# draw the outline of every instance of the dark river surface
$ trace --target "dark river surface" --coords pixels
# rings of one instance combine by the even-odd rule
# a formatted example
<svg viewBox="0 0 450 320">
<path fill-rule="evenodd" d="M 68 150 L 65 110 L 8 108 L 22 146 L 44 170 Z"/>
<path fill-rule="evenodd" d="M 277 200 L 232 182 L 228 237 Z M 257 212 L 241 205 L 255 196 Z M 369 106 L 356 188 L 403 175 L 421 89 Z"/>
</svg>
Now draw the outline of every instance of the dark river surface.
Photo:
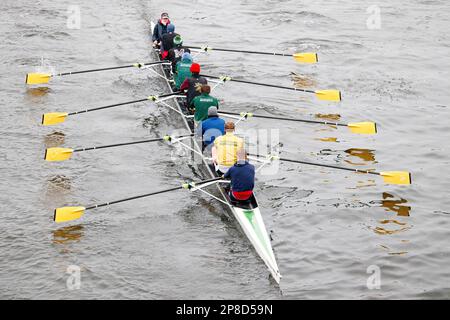
<svg viewBox="0 0 450 320">
<path fill-rule="evenodd" d="M 370 16 L 377 13 L 372 1 L 169 1 L 76 1 L 81 14 L 80 29 L 67 24 L 71 1 L 42 1 L 5 0 L 0 3 L 1 102 L 0 203 L 0 298 L 7 299 L 166 299 L 384 299 L 450 298 L 450 161 L 449 90 L 450 68 L 449 1 L 379 1 L 380 25 Z M 142 98 L 167 91 L 164 82 L 148 70 L 128 69 L 55 78 L 47 85 L 25 86 L 25 73 L 41 69 L 62 72 L 151 61 L 150 21 L 158 18 L 160 13 L 167 10 L 186 44 L 281 52 L 318 52 L 319 64 L 299 65 L 289 58 L 213 52 L 196 56 L 206 73 L 217 75 L 228 74 L 250 80 L 311 89 L 342 89 L 343 99 L 340 104 L 318 101 L 311 95 L 229 82 L 215 91 L 224 111 L 245 111 L 310 119 L 331 118 L 344 122 L 377 121 L 379 133 L 371 136 L 352 134 L 345 128 L 257 119 L 240 124 L 240 129 L 278 129 L 284 156 L 357 169 L 368 168 L 380 171 L 411 170 L 413 185 L 385 185 L 380 177 L 282 162 L 276 175 L 258 175 L 256 187 L 260 206 L 283 278 L 278 288 L 268 277 L 269 273 L 233 219 L 227 219 L 225 209 L 207 195 L 180 191 L 88 211 L 82 219 L 63 225 L 52 222 L 54 208 L 66 205 L 84 205 L 108 201 L 174 186 L 188 179 L 199 179 L 188 164 L 170 162 L 172 149 L 162 144 L 145 144 L 76 154 L 68 162 L 52 163 L 43 161 L 45 147 L 84 147 L 156 137 L 183 127 L 180 116 L 164 107 L 143 103 L 70 117 L 58 126 L 44 127 L 39 123 L 43 113 L 72 111 Z M 80 270 L 80 282 L 71 282 L 70 270 Z M 379 274 L 377 286 L 366 285 Z"/>
</svg>

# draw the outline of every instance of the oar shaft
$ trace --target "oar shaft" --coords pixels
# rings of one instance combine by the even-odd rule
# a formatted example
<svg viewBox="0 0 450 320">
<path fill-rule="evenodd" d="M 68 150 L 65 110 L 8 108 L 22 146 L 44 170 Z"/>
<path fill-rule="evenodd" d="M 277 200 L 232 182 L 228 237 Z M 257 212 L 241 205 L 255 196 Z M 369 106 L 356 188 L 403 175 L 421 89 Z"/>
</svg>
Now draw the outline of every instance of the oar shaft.
<svg viewBox="0 0 450 320">
<path fill-rule="evenodd" d="M 278 158 L 278 160 L 288 162 L 303 164 L 314 166 L 330 168 L 343 170 L 361 173 L 380 175 L 380 174 L 381 173 L 372 171 L 355 169 L 347 168 L 338 166 L 323 164 L 316 163 L 305 161 L 291 159 L 283 158 Z M 249 155 L 258 157 L 262 157 L 260 155 L 247 153 Z"/>
<path fill-rule="evenodd" d="M 277 53 L 263 52 L 257 51 L 239 50 L 231 49 L 215 48 L 215 47 L 211 49 L 214 51 L 232 52 L 241 53 L 256 54 L 265 55 L 284 56 L 292 57 L 293 55 L 294 54 Z M 196 46 L 191 46 L 187 45 L 187 47 L 194 49 L 204 49 L 204 48 Z"/>
<path fill-rule="evenodd" d="M 142 102 L 147 101 L 148 101 L 148 98 L 143 98 L 145 99 L 141 99 L 114 104 L 89 109 L 68 113 L 69 116 L 88 112 L 101 110 L 120 106 L 125 105 Z M 180 94 L 182 92 L 180 91 L 176 91 L 178 92 L 170 93 L 158 96 L 158 98 L 162 98 L 174 95 Z"/>
<path fill-rule="evenodd" d="M 292 121 L 309 123 L 320 124 L 330 125 L 343 126 L 347 126 L 346 124 L 329 122 L 325 121 L 321 121 L 302 119 L 283 117 L 260 115 L 252 114 L 252 117 L 270 119 L 279 120 Z M 219 113 L 225 114 L 236 115 L 241 115 L 240 113 L 236 113 L 223 111 L 219 111 Z"/>
<path fill-rule="evenodd" d="M 153 142 L 161 141 L 164 139 L 162 138 L 154 138 L 156 139 L 141 140 L 139 141 L 122 143 L 107 145 L 95 147 L 82 148 L 73 150 L 73 152 L 80 152 L 92 150 L 108 148 L 123 146 L 130 145 L 146 143 Z"/>
<path fill-rule="evenodd" d="M 290 159 L 284 158 L 279 158 L 279 160 L 283 161 L 296 163 L 309 165 L 323 167 L 337 169 L 349 171 L 362 173 L 373 174 L 379 175 L 379 173 L 377 172 L 365 170 L 354 169 L 337 166 L 332 165 L 322 164 L 304 161 Z"/>
<path fill-rule="evenodd" d="M 184 188 L 181 186 L 177 186 L 179 187 L 174 187 L 172 188 L 159 191 L 145 194 L 131 197 L 119 200 L 108 202 L 103 203 L 98 205 L 94 205 L 86 208 L 85 210 L 96 209 L 94 208 L 102 207 L 127 201 L 133 200 L 150 196 L 165 193 L 172 191 L 178 190 Z"/>
<path fill-rule="evenodd" d="M 178 186 L 176 187 L 175 187 L 158 191 L 140 195 L 126 198 L 109 202 L 101 203 L 103 204 L 93 205 L 85 208 L 85 210 L 95 209 L 95 208 L 107 206 L 123 202 L 142 198 L 150 196 L 169 192 L 182 189 L 185 187 L 181 186 Z M 222 179 L 222 177 L 218 177 L 211 179 L 205 180 L 195 183 L 196 185 L 200 185 L 214 181 L 217 181 Z"/>
<path fill-rule="evenodd" d="M 276 85 L 264 83 L 255 82 L 251 81 L 234 79 L 233 78 L 229 80 L 232 81 L 242 83 L 250 84 L 268 87 L 283 89 L 295 91 L 306 92 L 311 93 L 315 93 L 315 91 L 311 90 L 302 89 L 293 87 L 291 87 Z M 206 75 L 202 74 L 201 76 L 214 79 L 220 79 L 221 77 Z"/>
<path fill-rule="evenodd" d="M 94 69 L 80 71 L 68 72 L 63 73 L 55 74 L 55 76 L 62 76 L 69 75 L 86 73 L 97 72 L 103 71 L 120 69 L 133 67 L 137 66 L 134 64 L 132 65 L 118 66 L 114 67 L 110 67 Z M 163 63 L 162 61 L 157 61 L 159 62 L 146 63 L 141 64 L 139 65 L 143 66 L 155 65 Z"/>
<path fill-rule="evenodd" d="M 159 137 L 161 138 L 156 138 L 131 142 L 120 143 L 95 147 L 81 148 L 73 150 L 73 152 L 80 152 L 92 150 L 108 148 L 123 146 L 130 145 L 146 143 L 162 141 L 166 139 L 163 137 Z M 190 134 L 186 135 L 173 137 L 176 138 L 181 138 L 193 136 L 195 134 Z"/>
<path fill-rule="evenodd" d="M 101 110 L 111 108 L 120 106 L 125 105 L 141 102 L 147 101 L 148 100 L 146 97 L 145 99 L 141 99 L 137 100 L 129 101 L 121 103 L 113 104 L 100 107 L 93 108 L 79 111 L 68 113 L 69 117 L 71 115 L 81 114 L 79 113 L 84 113 Z"/>
</svg>

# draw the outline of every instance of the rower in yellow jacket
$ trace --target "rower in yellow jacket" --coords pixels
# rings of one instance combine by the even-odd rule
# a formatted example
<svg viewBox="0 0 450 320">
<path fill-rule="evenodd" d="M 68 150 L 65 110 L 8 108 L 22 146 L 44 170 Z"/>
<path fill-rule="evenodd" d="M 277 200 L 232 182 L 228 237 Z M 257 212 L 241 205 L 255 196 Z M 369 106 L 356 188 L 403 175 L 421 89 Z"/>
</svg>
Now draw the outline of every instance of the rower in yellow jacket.
<svg viewBox="0 0 450 320">
<path fill-rule="evenodd" d="M 216 171 L 219 175 L 225 174 L 237 161 L 237 154 L 238 150 L 243 148 L 244 144 L 244 140 L 241 138 L 234 135 L 235 126 L 233 122 L 227 122 L 225 125 L 225 135 L 218 137 L 214 140 L 214 145 L 212 149 L 212 157 L 214 161 L 215 165 Z"/>
</svg>

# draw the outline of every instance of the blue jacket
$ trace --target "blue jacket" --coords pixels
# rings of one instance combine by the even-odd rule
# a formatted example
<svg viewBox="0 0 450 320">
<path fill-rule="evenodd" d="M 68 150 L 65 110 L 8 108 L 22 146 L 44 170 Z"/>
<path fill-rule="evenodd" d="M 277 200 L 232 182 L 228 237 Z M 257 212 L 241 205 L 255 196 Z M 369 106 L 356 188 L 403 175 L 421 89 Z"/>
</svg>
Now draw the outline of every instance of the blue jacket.
<svg viewBox="0 0 450 320">
<path fill-rule="evenodd" d="M 225 173 L 224 178 L 231 178 L 231 189 L 236 192 L 249 191 L 253 190 L 254 186 L 255 174 L 255 167 L 247 161 L 241 163 L 238 162 Z"/>
<path fill-rule="evenodd" d="M 222 119 L 218 117 L 209 117 L 209 118 L 201 122 L 200 123 L 198 127 L 199 132 L 198 133 L 199 135 L 200 133 L 203 138 L 203 142 L 204 146 L 207 146 L 213 143 L 216 138 L 220 136 L 225 134 L 225 121 Z"/>
<path fill-rule="evenodd" d="M 170 24 L 170 21 L 165 25 L 162 24 L 160 19 L 156 25 L 155 26 L 152 35 L 152 41 L 156 41 L 160 42 L 162 39 L 163 34 L 167 33 L 167 25 Z"/>
</svg>

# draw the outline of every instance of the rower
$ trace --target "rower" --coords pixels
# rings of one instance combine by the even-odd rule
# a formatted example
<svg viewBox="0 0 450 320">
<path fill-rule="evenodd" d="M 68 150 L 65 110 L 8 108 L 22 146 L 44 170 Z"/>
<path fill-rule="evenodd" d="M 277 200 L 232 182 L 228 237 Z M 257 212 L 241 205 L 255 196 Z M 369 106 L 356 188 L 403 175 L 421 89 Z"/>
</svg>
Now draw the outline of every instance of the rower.
<svg viewBox="0 0 450 320">
<path fill-rule="evenodd" d="M 175 33 L 175 25 L 171 23 L 167 25 L 167 33 L 163 34 L 161 39 L 160 50 L 162 59 L 164 59 L 168 55 L 168 51 L 173 48 L 174 45 L 173 40 L 176 36 L 180 34 Z"/>
<path fill-rule="evenodd" d="M 237 151 L 243 148 L 244 144 L 243 139 L 234 135 L 235 126 L 233 122 L 226 122 L 225 127 L 225 135 L 218 137 L 214 140 L 214 144 L 212 148 L 212 156 L 217 174 L 221 175 L 226 173 L 237 161 Z"/>
<path fill-rule="evenodd" d="M 211 107 L 216 107 L 218 110 L 219 106 L 218 99 L 210 95 L 211 89 L 210 85 L 201 85 L 201 94 L 195 97 L 191 102 L 191 106 L 195 111 L 194 115 L 194 119 L 196 122 L 200 122 L 208 118 L 208 109 Z"/>
<path fill-rule="evenodd" d="M 190 78 L 185 79 L 185 80 L 180 87 L 180 90 L 183 91 L 187 90 L 186 98 L 187 102 L 187 106 L 188 108 L 191 104 L 192 100 L 197 96 L 201 94 L 201 86 L 207 84 L 207 80 L 199 75 L 201 69 L 199 64 L 195 63 L 193 63 L 190 68 L 192 75 Z"/>
<path fill-rule="evenodd" d="M 173 46 L 168 52 L 167 57 L 166 55 L 166 60 L 169 60 L 172 64 L 172 72 L 176 72 L 176 64 L 181 60 L 183 53 L 187 52 L 190 53 L 190 52 L 189 48 L 183 46 L 183 41 L 181 36 L 180 35 L 176 35 L 173 39 Z"/>
<path fill-rule="evenodd" d="M 186 53 L 183 53 L 181 61 L 178 62 L 176 66 L 175 77 L 175 86 L 178 90 L 179 89 L 181 85 L 185 80 L 186 79 L 192 76 L 192 74 L 190 70 L 190 68 L 193 62 L 190 53 L 184 52 Z"/>
<path fill-rule="evenodd" d="M 197 135 L 202 137 L 202 152 L 206 148 L 210 149 L 213 145 L 213 143 L 217 137 L 219 137 L 225 134 L 225 121 L 221 118 L 219 118 L 217 108 L 213 106 L 208 109 L 208 118 L 205 120 L 200 122 L 197 128 Z"/>
<path fill-rule="evenodd" d="M 247 155 L 245 150 L 246 149 L 242 148 L 237 151 L 237 161 L 225 174 L 223 178 L 231 180 L 231 188 L 229 192 L 230 198 L 232 201 L 239 202 L 244 202 L 248 200 L 252 197 L 253 193 L 255 178 L 255 167 L 247 161 Z"/>
<path fill-rule="evenodd" d="M 162 39 L 163 34 L 167 33 L 167 27 L 170 22 L 168 13 L 165 12 L 161 14 L 161 17 L 157 24 L 155 25 L 152 36 L 152 40 L 154 45 L 154 47 L 159 47 Z"/>
</svg>

